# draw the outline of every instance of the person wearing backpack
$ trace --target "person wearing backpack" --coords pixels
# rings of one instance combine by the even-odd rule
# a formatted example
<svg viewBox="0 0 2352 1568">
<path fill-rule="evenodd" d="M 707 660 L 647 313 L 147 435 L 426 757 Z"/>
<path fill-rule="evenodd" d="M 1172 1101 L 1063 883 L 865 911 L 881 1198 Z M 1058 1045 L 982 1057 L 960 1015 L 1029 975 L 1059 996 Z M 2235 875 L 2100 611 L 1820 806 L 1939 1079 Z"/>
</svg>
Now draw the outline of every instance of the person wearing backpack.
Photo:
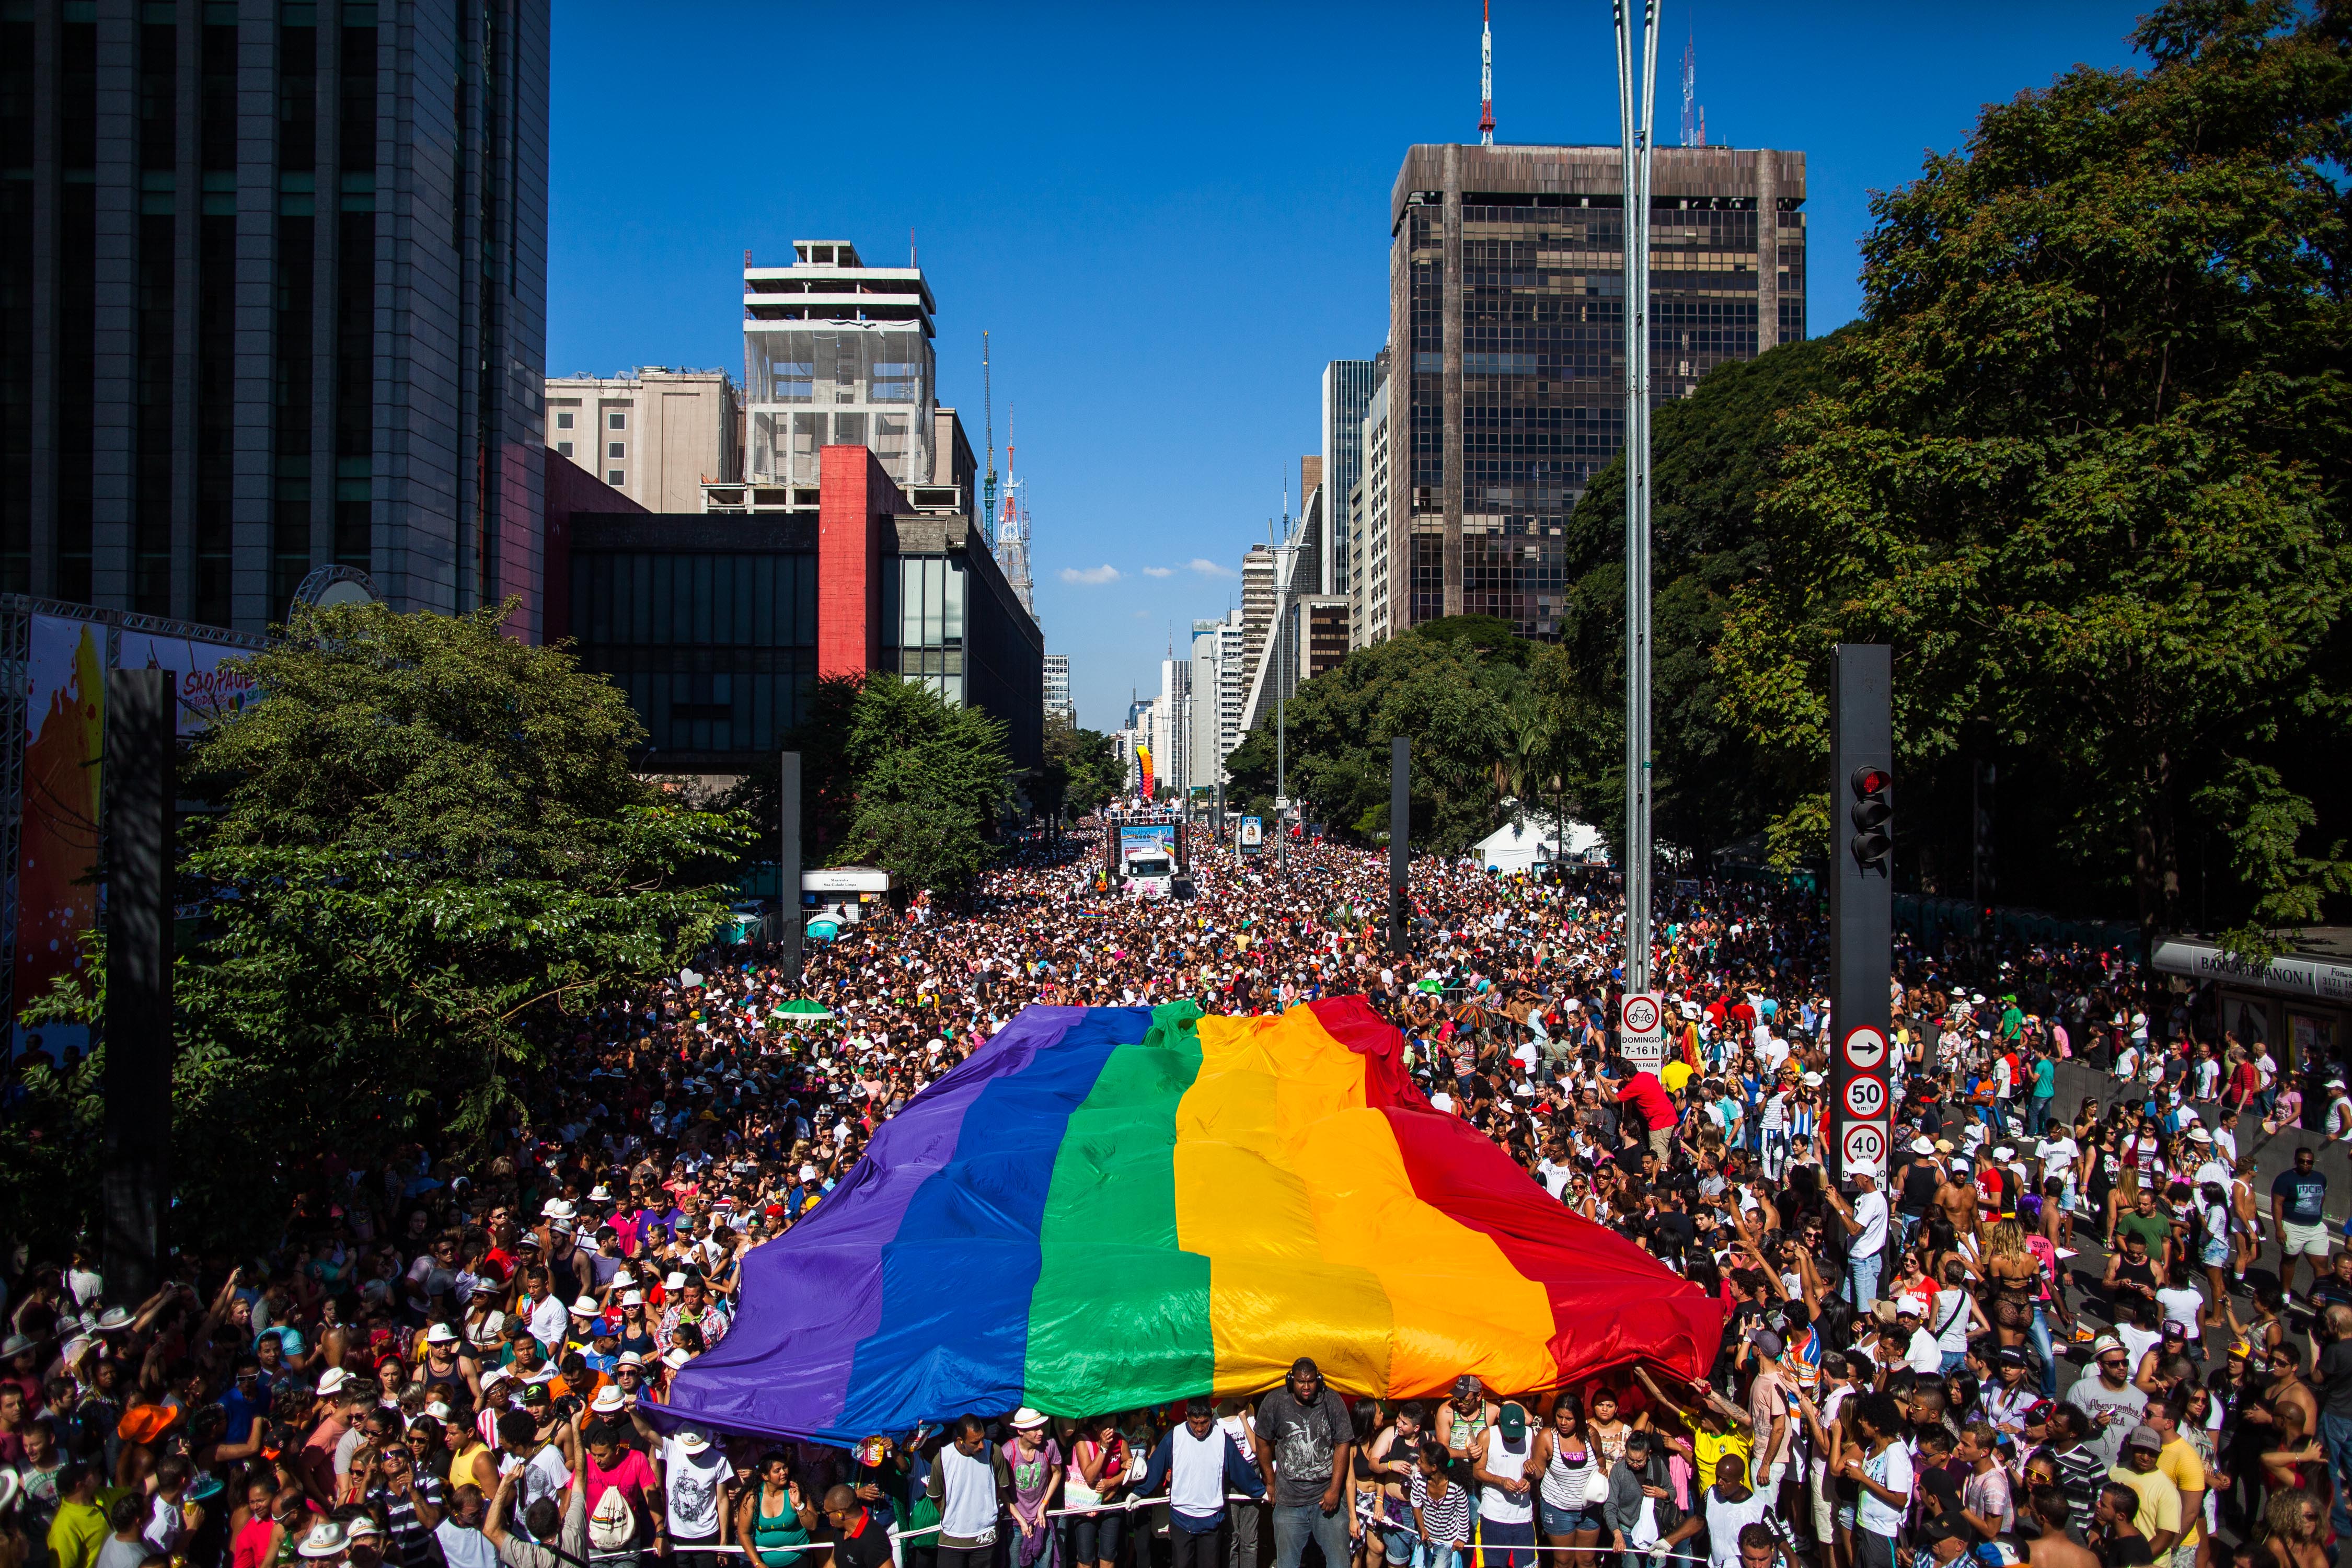
<svg viewBox="0 0 2352 1568">
<path fill-rule="evenodd" d="M 600 1390 L 591 1408 L 593 1418 L 583 1433 L 584 1453 L 582 1468 L 587 1483 L 589 1542 L 600 1563 L 627 1568 L 657 1540 L 664 1508 L 659 1479 L 644 1452 L 629 1444 L 625 1403 L 616 1387 Z"/>
</svg>

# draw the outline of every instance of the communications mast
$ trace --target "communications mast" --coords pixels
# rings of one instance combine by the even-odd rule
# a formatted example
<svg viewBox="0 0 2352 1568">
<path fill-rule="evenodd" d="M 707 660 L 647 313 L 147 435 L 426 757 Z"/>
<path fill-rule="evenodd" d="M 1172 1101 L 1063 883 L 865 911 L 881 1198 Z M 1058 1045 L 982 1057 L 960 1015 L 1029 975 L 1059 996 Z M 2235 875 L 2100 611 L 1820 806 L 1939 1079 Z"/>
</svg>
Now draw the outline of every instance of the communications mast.
<svg viewBox="0 0 2352 1568">
<path fill-rule="evenodd" d="M 1482 104 L 1479 128 L 1481 145 L 1490 146 L 1494 144 L 1495 121 L 1492 105 L 1492 53 L 1490 12 L 1492 0 L 1482 0 L 1481 90 Z"/>
</svg>

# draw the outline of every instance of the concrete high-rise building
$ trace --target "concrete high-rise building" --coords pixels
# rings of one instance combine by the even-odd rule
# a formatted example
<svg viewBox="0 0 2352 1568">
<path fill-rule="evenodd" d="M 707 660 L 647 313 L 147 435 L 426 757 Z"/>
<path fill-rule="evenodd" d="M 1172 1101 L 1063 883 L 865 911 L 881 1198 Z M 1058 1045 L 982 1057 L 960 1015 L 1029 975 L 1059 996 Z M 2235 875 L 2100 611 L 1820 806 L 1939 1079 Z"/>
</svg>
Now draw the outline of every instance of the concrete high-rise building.
<svg viewBox="0 0 2352 1568">
<path fill-rule="evenodd" d="M 1190 648 L 1190 731 L 1188 743 L 1192 764 L 1191 783 L 1196 787 L 1213 785 L 1222 780 L 1224 752 L 1221 746 L 1223 679 L 1219 665 L 1223 619 L 1195 619 Z"/>
<path fill-rule="evenodd" d="M 1241 721 L 1247 692 L 1248 665 L 1241 609 L 1234 607 L 1218 626 L 1218 756 L 1221 769 L 1244 734 Z"/>
<path fill-rule="evenodd" d="M 1350 570 L 1348 589 L 1350 604 L 1350 647 L 1360 647 L 1387 638 L 1391 630 L 1389 545 L 1390 542 L 1389 351 L 1385 346 L 1374 361 L 1374 386 L 1368 401 L 1360 440 L 1363 466 L 1349 499 Z"/>
<path fill-rule="evenodd" d="M 741 482 L 742 408 L 740 390 L 728 372 L 646 367 L 610 379 L 581 374 L 550 379 L 545 383 L 547 440 L 553 449 L 648 510 L 678 514 L 702 510 L 704 484 Z"/>
<path fill-rule="evenodd" d="M 1172 657 L 1161 660 L 1161 689 L 1153 705 L 1151 734 L 1155 779 L 1161 786 L 1181 793 L 1192 785 L 1208 781 L 1196 777 L 1192 742 L 1192 661 Z"/>
<path fill-rule="evenodd" d="M 0 16 L 0 589 L 255 631 L 283 617 L 306 574 L 327 565 L 362 571 L 393 605 L 450 612 L 520 594 L 523 635 L 537 636 L 540 597 L 550 18 L 549 0 L 402 0 L 341 5 L 226 0 L 164 4 L 37 2 Z"/>
<path fill-rule="evenodd" d="M 1048 725 L 1057 722 L 1075 725 L 1076 716 L 1069 686 L 1069 659 L 1067 655 L 1048 653 L 1044 656 L 1044 710 Z"/>
<path fill-rule="evenodd" d="M 1387 614 L 1358 635 L 1368 639 L 1445 615 L 1496 615 L 1532 637 L 1557 633 L 1562 592 L 1564 522 L 1589 480 L 1622 446 L 1624 382 L 1622 190 L 1619 150 L 1612 147 L 1419 145 L 1408 150 L 1392 191 L 1387 549 Z M 1709 368 L 1806 335 L 1805 154 L 1797 152 L 1662 146 L 1654 152 L 1650 321 L 1654 402 L 1685 396 Z"/>
<path fill-rule="evenodd" d="M 1266 545 L 1253 545 L 1241 562 L 1242 589 L 1240 613 L 1242 618 L 1244 689 L 1254 679 L 1275 612 L 1276 591 L 1276 556 Z"/>
<path fill-rule="evenodd" d="M 1373 361 L 1334 360 L 1327 364 L 1321 378 L 1321 435 L 1320 476 L 1326 497 L 1319 552 L 1325 563 L 1320 592 L 1337 595 L 1350 594 L 1352 578 L 1349 499 L 1361 478 L 1363 426 L 1375 382 Z"/>
</svg>

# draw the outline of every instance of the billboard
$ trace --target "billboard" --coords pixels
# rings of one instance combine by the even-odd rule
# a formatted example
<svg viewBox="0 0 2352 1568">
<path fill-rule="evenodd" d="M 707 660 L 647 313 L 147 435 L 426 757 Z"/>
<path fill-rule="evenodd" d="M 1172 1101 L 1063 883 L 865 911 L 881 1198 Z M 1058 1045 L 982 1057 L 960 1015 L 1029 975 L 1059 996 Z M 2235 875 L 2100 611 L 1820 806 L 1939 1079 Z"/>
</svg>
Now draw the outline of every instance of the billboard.
<svg viewBox="0 0 2352 1568">
<path fill-rule="evenodd" d="M 161 668 L 170 673 L 178 704 L 177 734 L 185 739 L 202 731 L 212 720 L 238 712 L 258 699 L 259 689 L 247 669 L 223 668 L 227 661 L 250 659 L 250 649 L 198 640 L 126 629 L 120 633 L 115 668 Z"/>
<path fill-rule="evenodd" d="M 107 627 L 103 623 L 36 614 L 30 617 L 21 820 L 16 878 L 17 911 L 11 993 L 18 1007 L 46 993 L 57 978 L 81 966 L 80 939 L 98 926 L 101 910 L 96 875 L 100 841 Z M 86 1045 L 86 1031 L 79 1027 L 42 1029 L 43 1046 L 54 1058 L 66 1045 Z"/>
<path fill-rule="evenodd" d="M 1263 846 L 1263 825 L 1260 816 L 1247 816 L 1241 818 L 1237 833 L 1237 847 L 1244 853 L 1257 852 Z"/>
<path fill-rule="evenodd" d="M 1138 824 L 1118 826 L 1114 866 L 1124 866 L 1129 849 L 1156 845 L 1164 848 L 1173 862 L 1181 860 L 1180 825 L 1173 823 Z"/>
</svg>

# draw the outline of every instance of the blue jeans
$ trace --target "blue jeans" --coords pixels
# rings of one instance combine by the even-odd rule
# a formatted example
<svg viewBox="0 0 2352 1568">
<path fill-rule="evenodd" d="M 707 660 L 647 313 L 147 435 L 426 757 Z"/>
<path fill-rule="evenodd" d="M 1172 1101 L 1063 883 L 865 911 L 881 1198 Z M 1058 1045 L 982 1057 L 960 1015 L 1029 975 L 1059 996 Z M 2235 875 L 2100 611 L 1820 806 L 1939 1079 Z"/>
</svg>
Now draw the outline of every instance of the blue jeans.
<svg viewBox="0 0 2352 1568">
<path fill-rule="evenodd" d="M 2046 1309 L 2037 1303 L 2029 1331 L 2029 1338 L 2035 1351 L 2042 1357 L 2041 1387 L 2042 1398 L 2053 1400 L 2056 1396 L 2058 1375 L 2054 1345 Z"/>
<path fill-rule="evenodd" d="M 1882 1254 L 1866 1257 L 1853 1257 L 1849 1258 L 1846 1297 L 1858 1312 L 1867 1312 L 1877 1300 L 1878 1285 L 1884 1260 Z"/>
<path fill-rule="evenodd" d="M 2352 1418 L 2322 1414 L 2320 1420 L 2320 1433 L 2335 1479 L 2335 1498 L 2330 1520 L 2339 1542 L 2352 1535 Z"/>
<path fill-rule="evenodd" d="M 1450 1544 L 1425 1542 L 1415 1541 L 1412 1568 L 1463 1568 L 1463 1548 Z"/>
<path fill-rule="evenodd" d="M 2047 1128 L 2050 1108 L 2055 1096 L 2043 1096 L 2037 1093 L 2029 1099 L 2026 1129 L 2028 1136 L 2039 1137 Z"/>
<path fill-rule="evenodd" d="M 1276 1568 L 1298 1568 L 1307 1541 L 1311 1536 L 1319 1545 L 1327 1568 L 1346 1568 L 1351 1560 L 1348 1513 L 1343 1509 L 1326 1514 L 1317 1503 L 1295 1506 L 1276 1506 L 1272 1509 Z"/>
<path fill-rule="evenodd" d="M 1479 1542 L 1482 1568 L 1532 1568 L 1536 1560 L 1535 1522 L 1532 1519 L 1516 1523 L 1508 1523 L 1487 1518 L 1481 1525 Z"/>
</svg>

